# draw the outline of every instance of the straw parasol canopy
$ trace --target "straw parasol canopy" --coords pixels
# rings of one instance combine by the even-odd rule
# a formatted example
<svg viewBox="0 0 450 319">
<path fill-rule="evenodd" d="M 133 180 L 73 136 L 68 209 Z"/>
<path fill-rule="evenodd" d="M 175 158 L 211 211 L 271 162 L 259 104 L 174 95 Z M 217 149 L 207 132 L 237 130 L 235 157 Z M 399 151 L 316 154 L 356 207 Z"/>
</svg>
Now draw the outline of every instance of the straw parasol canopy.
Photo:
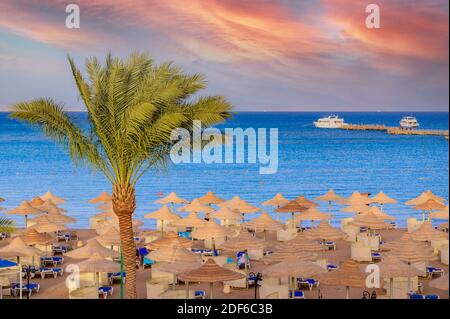
<svg viewBox="0 0 450 319">
<path fill-rule="evenodd" d="M 355 202 L 355 204 L 345 207 L 340 210 L 341 212 L 352 213 L 360 214 L 363 213 L 367 213 L 370 209 L 371 208 L 367 205 L 362 203 L 356 204 Z"/>
<path fill-rule="evenodd" d="M 101 258 L 116 257 L 120 254 L 116 251 L 112 250 L 101 245 L 97 239 L 93 238 L 93 239 L 88 240 L 86 245 L 66 253 L 65 256 L 77 259 L 84 259 L 89 258 L 94 255 L 100 256 Z"/>
<path fill-rule="evenodd" d="M 191 232 L 191 234 L 193 238 L 202 239 L 209 239 L 220 238 L 224 237 L 231 236 L 235 233 L 235 231 L 227 227 L 218 224 L 212 219 L 211 219 L 203 225 L 197 228 Z"/>
<path fill-rule="evenodd" d="M 284 228 L 283 224 L 275 220 L 266 212 L 262 212 L 259 216 L 241 225 L 245 228 L 257 231 L 273 231 L 280 230 Z"/>
<path fill-rule="evenodd" d="M 60 231 L 64 230 L 68 230 L 67 229 L 63 224 L 59 223 L 52 222 L 48 217 L 47 215 L 43 215 L 36 224 L 33 225 L 34 229 L 40 233 L 47 233 Z"/>
<path fill-rule="evenodd" d="M 439 259 L 437 255 L 434 255 L 433 248 L 425 244 L 425 243 L 412 240 L 410 236 L 406 236 L 396 243 L 387 247 L 390 249 L 389 255 L 396 257 L 402 261 L 404 261 L 408 263 L 412 263 L 424 261 L 426 262 L 435 260 Z"/>
<path fill-rule="evenodd" d="M 179 208 L 178 209 L 179 211 L 184 212 L 202 212 L 206 214 L 208 214 L 214 211 L 214 209 L 210 206 L 201 204 L 199 200 L 198 199 L 194 199 L 192 202 L 186 205 Z"/>
<path fill-rule="evenodd" d="M 286 247 L 285 249 L 277 251 L 269 255 L 264 256 L 262 260 L 265 264 L 277 263 L 289 260 L 308 261 L 315 261 L 318 257 L 316 253 L 311 252 L 307 251 L 302 251 L 295 247 Z"/>
<path fill-rule="evenodd" d="M 55 241 L 55 238 L 47 234 L 40 233 L 36 231 L 33 227 L 28 227 L 30 228 L 27 228 L 23 235 L 20 236 L 24 242 L 28 245 L 37 245 L 35 244 L 43 245 L 47 245 Z"/>
<path fill-rule="evenodd" d="M 277 278 L 282 277 L 294 277 L 307 278 L 314 277 L 320 274 L 327 272 L 325 269 L 314 263 L 309 261 L 293 260 L 286 260 L 268 267 L 262 272 L 264 276 Z"/>
<path fill-rule="evenodd" d="M 238 236 L 229 239 L 219 246 L 219 248 L 226 250 L 232 251 L 251 250 L 263 249 L 267 244 L 264 240 L 256 238 L 250 234 L 247 230 L 242 230 Z"/>
<path fill-rule="evenodd" d="M 314 206 L 309 207 L 304 213 L 299 214 L 295 216 L 295 220 L 296 222 L 301 221 L 315 221 L 328 220 L 332 218 L 331 214 L 327 214 L 320 211 Z"/>
<path fill-rule="evenodd" d="M 276 212 L 285 213 L 292 213 L 292 214 L 301 212 L 305 212 L 310 206 L 304 206 L 295 200 L 292 200 L 285 205 L 275 209 Z"/>
<path fill-rule="evenodd" d="M 49 191 L 48 191 L 42 196 L 40 196 L 42 200 L 47 201 L 47 200 L 51 200 L 54 204 L 58 205 L 63 204 L 67 201 L 66 200 L 53 194 Z"/>
<path fill-rule="evenodd" d="M 209 215 L 212 217 L 221 220 L 239 220 L 243 219 L 242 215 L 236 210 L 233 210 L 225 206 L 223 206 L 218 210 Z"/>
<path fill-rule="evenodd" d="M 32 206 L 36 208 L 40 208 L 38 207 L 42 205 L 46 202 L 43 199 L 38 196 L 36 197 L 35 197 L 28 203 Z"/>
<path fill-rule="evenodd" d="M 43 211 L 39 209 L 34 207 L 29 203 L 25 201 L 21 201 L 23 202 L 17 207 L 13 209 L 6 212 L 7 215 L 20 215 L 25 216 L 26 220 L 27 218 L 27 216 L 33 214 L 41 214 L 44 212 Z"/>
<path fill-rule="evenodd" d="M 313 206 L 318 206 L 320 205 L 311 200 L 307 199 L 304 195 L 301 195 L 296 198 L 293 200 L 299 203 L 302 206 L 309 208 Z"/>
<path fill-rule="evenodd" d="M 111 246 L 120 245 L 121 240 L 120 237 L 120 232 L 114 227 L 110 227 L 107 231 L 100 235 L 94 238 L 99 242 L 99 243 L 105 246 Z"/>
<path fill-rule="evenodd" d="M 115 218 L 116 216 L 115 212 L 111 209 L 112 210 L 106 210 L 102 212 L 95 214 L 94 217 L 103 218 Z"/>
<path fill-rule="evenodd" d="M 202 266 L 196 269 L 183 273 L 179 275 L 179 279 L 186 282 L 206 282 L 211 283 L 237 280 L 245 277 L 246 275 L 221 267 L 212 259 L 210 257 Z"/>
<path fill-rule="evenodd" d="M 362 194 L 357 191 L 356 191 L 352 193 L 351 196 L 342 199 L 338 201 L 341 204 L 353 206 L 363 205 L 367 205 L 373 202 L 374 201 L 367 196 Z"/>
<path fill-rule="evenodd" d="M 392 216 L 389 215 L 381 210 L 376 206 L 371 206 L 369 210 L 369 212 L 370 212 L 380 219 L 385 220 L 395 220 L 396 218 Z"/>
<path fill-rule="evenodd" d="M 190 263 L 195 262 L 201 262 L 201 256 L 184 247 L 182 243 L 176 238 L 169 246 L 160 248 L 154 251 L 152 251 L 148 254 L 148 258 L 158 262 L 169 262 L 167 263 L 176 262 Z"/>
<path fill-rule="evenodd" d="M 179 227 L 195 227 L 193 228 L 204 226 L 206 223 L 206 221 L 198 216 L 196 212 L 192 212 L 186 217 L 172 222 L 173 225 Z"/>
<path fill-rule="evenodd" d="M 105 211 L 113 211 L 113 206 L 112 201 L 107 201 L 109 202 L 105 202 L 98 206 L 97 207 L 98 210 Z"/>
<path fill-rule="evenodd" d="M 178 275 L 185 272 L 197 269 L 203 264 L 200 262 L 186 262 L 174 261 L 176 262 L 168 263 L 161 263 L 155 264 L 154 268 L 164 272 L 171 273 L 175 275 Z"/>
<path fill-rule="evenodd" d="M 437 202 L 442 204 L 443 203 L 445 202 L 445 199 L 442 197 L 433 194 L 431 190 L 426 190 L 428 191 L 425 191 L 417 197 L 410 200 L 405 203 L 406 205 L 415 206 L 425 203 L 427 200 L 432 199 Z"/>
<path fill-rule="evenodd" d="M 60 208 L 50 199 L 46 199 L 42 205 L 35 207 L 45 212 L 50 213 L 57 213 L 61 214 L 62 213 L 67 212 L 67 210 Z"/>
<path fill-rule="evenodd" d="M 181 217 L 171 211 L 167 205 L 163 205 L 161 208 L 153 212 L 144 215 L 144 218 L 149 219 L 156 219 L 166 221 L 172 221 L 180 219 Z"/>
<path fill-rule="evenodd" d="M 446 206 L 445 208 L 439 211 L 433 212 L 429 214 L 430 219 L 440 219 L 449 220 L 449 206 Z"/>
<path fill-rule="evenodd" d="M 399 259 L 394 256 L 388 256 L 384 257 L 382 261 L 376 264 L 380 269 L 382 278 L 408 277 L 410 278 L 417 276 L 421 276 L 423 272 L 417 268 L 409 265 L 403 262 Z"/>
<path fill-rule="evenodd" d="M 449 289 L 449 274 L 447 274 L 440 277 L 429 282 L 429 286 L 436 289 L 448 291 Z"/>
<path fill-rule="evenodd" d="M 108 193 L 104 191 L 102 192 L 101 192 L 99 196 L 91 199 L 87 202 L 95 204 L 96 203 L 104 203 L 112 201 L 112 196 Z"/>
<path fill-rule="evenodd" d="M 225 200 L 215 195 L 212 191 L 208 191 L 204 196 L 198 198 L 198 201 L 202 204 L 206 205 L 217 204 L 223 203 Z"/>
<path fill-rule="evenodd" d="M 37 223 L 38 223 L 42 220 L 47 220 L 53 223 L 60 224 L 67 224 L 74 223 L 78 220 L 74 218 L 69 216 L 64 215 L 60 213 L 50 213 L 46 214 L 40 215 L 31 220 Z"/>
<path fill-rule="evenodd" d="M 41 250 L 28 246 L 21 237 L 15 237 L 7 246 L 0 248 L 0 258 L 5 258 L 5 259 L 9 258 L 26 257 L 38 256 L 42 256 L 45 254 Z"/>
<path fill-rule="evenodd" d="M 347 299 L 349 299 L 349 295 L 350 287 L 361 288 L 366 288 L 366 279 L 367 275 L 361 270 L 357 262 L 350 260 L 346 260 L 341 266 L 341 267 L 334 271 L 318 275 L 317 278 L 321 284 L 336 286 L 345 286 Z"/>
<path fill-rule="evenodd" d="M 390 228 L 390 224 L 389 224 L 385 222 L 374 214 L 373 212 L 369 211 L 369 212 L 357 215 L 349 224 L 359 227 L 366 227 L 372 230 L 374 230 L 385 229 Z"/>
<path fill-rule="evenodd" d="M 438 225 L 438 229 L 441 230 L 448 230 L 449 228 L 449 222 L 444 222 L 446 223 L 441 223 L 443 224 Z"/>
<path fill-rule="evenodd" d="M 169 195 L 163 198 L 156 200 L 155 203 L 162 204 L 186 204 L 190 202 L 178 196 L 177 195 L 175 192 L 171 192 Z"/>
<path fill-rule="evenodd" d="M 290 251 L 292 247 L 293 248 L 298 250 L 299 251 L 304 251 L 313 252 L 324 251 L 325 247 L 321 244 L 316 241 L 309 240 L 305 235 L 304 233 L 298 233 L 294 238 L 285 242 L 280 243 L 275 246 L 276 251 Z"/>
<path fill-rule="evenodd" d="M 333 240 L 344 239 L 347 235 L 343 232 L 333 227 L 326 221 L 321 221 L 317 227 L 307 230 L 304 233 L 306 237 L 307 238 L 313 240 Z"/>
<path fill-rule="evenodd" d="M 430 242 L 434 240 L 443 240 L 448 239 L 448 235 L 443 232 L 438 230 L 433 227 L 430 221 L 424 221 L 419 227 L 410 234 L 412 239 L 418 241 L 426 241 Z"/>
<path fill-rule="evenodd" d="M 120 264 L 104 258 L 101 254 L 94 253 L 85 260 L 77 264 L 80 272 L 89 272 L 93 273 L 108 272 L 117 272 L 121 270 Z"/>
<path fill-rule="evenodd" d="M 246 201 L 242 199 L 238 196 L 234 196 L 231 200 L 226 201 L 218 205 L 220 207 L 226 206 L 228 208 L 237 210 L 242 214 L 251 213 L 255 213 L 261 210 L 257 207 L 250 204 Z"/>
<path fill-rule="evenodd" d="M 397 203 L 397 200 L 394 199 L 385 194 L 383 191 L 380 191 L 379 193 L 371 198 L 373 202 L 383 205 L 386 204 L 393 204 Z"/>
<path fill-rule="evenodd" d="M 427 211 L 438 210 L 442 210 L 446 208 L 446 206 L 433 199 L 428 199 L 428 200 L 422 203 L 415 206 L 414 209 L 418 210 Z"/>
<path fill-rule="evenodd" d="M 290 201 L 284 197 L 281 193 L 277 193 L 274 197 L 262 203 L 263 206 L 280 207 L 288 203 Z"/>
<path fill-rule="evenodd" d="M 333 189 L 329 189 L 324 195 L 319 196 L 315 198 L 315 200 L 320 201 L 328 202 L 329 203 L 333 202 L 337 202 L 343 199 L 343 197 L 336 194 L 334 190 Z"/>
<path fill-rule="evenodd" d="M 4 202 L 5 200 L 5 199 L 0 197 L 0 202 Z"/>
<path fill-rule="evenodd" d="M 168 232 L 164 237 L 153 241 L 146 244 L 146 247 L 152 250 L 156 250 L 162 248 L 171 246 L 175 241 L 179 241 L 178 242 L 182 247 L 187 248 L 192 248 L 193 244 L 194 244 L 193 241 L 186 238 L 179 237 L 175 232 Z"/>
</svg>

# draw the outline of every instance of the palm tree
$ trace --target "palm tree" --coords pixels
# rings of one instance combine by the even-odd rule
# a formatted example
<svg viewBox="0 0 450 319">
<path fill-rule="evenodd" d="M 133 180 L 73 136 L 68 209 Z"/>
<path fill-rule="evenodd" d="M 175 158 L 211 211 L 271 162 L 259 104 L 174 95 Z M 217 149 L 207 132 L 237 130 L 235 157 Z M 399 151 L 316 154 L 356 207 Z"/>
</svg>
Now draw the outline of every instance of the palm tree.
<svg viewBox="0 0 450 319">
<path fill-rule="evenodd" d="M 135 195 L 136 184 L 143 174 L 150 169 L 166 168 L 169 162 L 171 145 L 170 134 L 174 128 L 184 128 L 192 132 L 192 120 L 200 120 L 205 128 L 224 121 L 231 116 L 231 106 L 223 96 L 195 96 L 197 92 L 206 87 L 206 82 L 200 74 L 187 75 L 171 63 L 155 64 L 154 60 L 145 54 L 134 53 L 129 58 L 124 60 L 107 55 L 103 65 L 97 58 L 90 58 L 86 60 L 87 81 L 76 66 L 72 58 L 68 56 L 70 67 L 80 96 L 88 112 L 90 130 L 86 131 L 79 127 L 70 114 L 64 111 L 62 106 L 47 97 L 13 105 L 12 117 L 41 127 L 44 133 L 66 147 L 75 164 L 85 164 L 103 173 L 112 184 L 113 208 L 119 222 L 121 243 L 127 280 L 125 285 L 127 298 L 136 298 L 135 247 L 132 228 L 132 215 L 136 208 Z"/>
<path fill-rule="evenodd" d="M 0 233 L 5 233 L 10 234 L 14 232 L 15 228 L 15 224 L 13 220 L 0 216 Z"/>
</svg>

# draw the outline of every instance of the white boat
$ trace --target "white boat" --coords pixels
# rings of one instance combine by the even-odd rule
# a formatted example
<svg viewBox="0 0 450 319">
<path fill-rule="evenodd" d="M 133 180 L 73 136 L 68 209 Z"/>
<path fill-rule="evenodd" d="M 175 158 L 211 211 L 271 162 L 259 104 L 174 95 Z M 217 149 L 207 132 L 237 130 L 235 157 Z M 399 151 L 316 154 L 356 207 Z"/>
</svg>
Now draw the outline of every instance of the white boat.
<svg viewBox="0 0 450 319">
<path fill-rule="evenodd" d="M 340 118 L 336 115 L 329 115 L 329 116 L 321 118 L 314 122 L 315 127 L 320 128 L 339 128 L 345 125 L 347 125 L 344 121 L 344 119 Z"/>
<path fill-rule="evenodd" d="M 400 126 L 407 129 L 418 128 L 419 126 L 419 124 L 416 118 L 412 116 L 406 116 L 402 118 L 400 122 Z"/>
</svg>

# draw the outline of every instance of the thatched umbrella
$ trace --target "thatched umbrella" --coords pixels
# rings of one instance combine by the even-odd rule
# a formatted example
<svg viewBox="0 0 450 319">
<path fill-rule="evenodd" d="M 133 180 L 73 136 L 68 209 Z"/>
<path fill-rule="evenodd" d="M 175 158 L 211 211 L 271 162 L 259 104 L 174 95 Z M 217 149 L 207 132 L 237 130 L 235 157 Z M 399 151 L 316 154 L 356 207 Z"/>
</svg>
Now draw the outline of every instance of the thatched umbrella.
<svg viewBox="0 0 450 319">
<path fill-rule="evenodd" d="M 218 266 L 214 260 L 210 258 L 200 267 L 196 269 L 189 271 L 183 273 L 179 275 L 179 279 L 186 283 L 186 298 L 190 297 L 189 296 L 189 282 L 205 282 L 210 283 L 210 299 L 214 298 L 213 297 L 213 282 L 223 282 L 237 280 L 247 277 L 245 275 L 237 272 Z"/>
<path fill-rule="evenodd" d="M 40 215 L 30 220 L 36 223 L 38 223 L 42 220 L 48 220 L 53 223 L 60 224 L 69 224 L 77 222 L 77 219 L 74 218 L 69 216 L 64 215 L 60 213 L 49 213 L 41 215 Z"/>
<path fill-rule="evenodd" d="M 94 255 L 98 255 L 102 258 L 110 258 L 119 256 L 118 252 L 105 247 L 101 245 L 97 239 L 93 238 L 93 239 L 88 240 L 85 246 L 78 248 L 66 253 L 65 256 L 77 259 L 84 259 L 89 258 Z"/>
<path fill-rule="evenodd" d="M 296 198 L 293 200 L 299 203 L 302 206 L 309 208 L 313 206 L 318 206 L 320 205 L 311 200 L 307 199 L 304 195 L 301 195 Z"/>
<path fill-rule="evenodd" d="M 261 210 L 257 207 L 250 204 L 246 201 L 242 199 L 238 196 L 234 196 L 231 200 L 226 201 L 220 204 L 218 204 L 219 207 L 223 207 L 225 206 L 231 209 L 238 210 L 241 214 L 254 213 L 255 213 Z"/>
<path fill-rule="evenodd" d="M 307 230 L 304 233 L 306 238 L 310 239 L 311 240 L 323 240 L 321 241 L 333 240 L 344 239 L 347 235 L 343 232 L 331 226 L 328 222 L 329 221 L 321 221 L 317 227 Z"/>
<path fill-rule="evenodd" d="M 43 256 L 43 252 L 38 249 L 29 246 L 24 242 L 22 238 L 16 236 L 7 246 L 0 248 L 0 258 L 10 259 L 11 258 L 17 258 L 17 263 L 19 266 L 19 286 L 22 287 L 22 268 L 20 258 L 25 257 Z M 22 289 L 20 289 L 20 299 L 22 299 Z"/>
<path fill-rule="evenodd" d="M 429 218 L 432 219 L 440 219 L 449 220 L 449 206 L 446 206 L 445 208 L 439 211 L 433 212 L 429 214 Z"/>
<path fill-rule="evenodd" d="M 246 229 L 254 230 L 256 232 L 260 231 L 264 232 L 264 239 L 265 237 L 265 232 L 268 231 L 275 231 L 280 230 L 284 228 L 283 224 L 275 220 L 266 212 L 262 212 L 261 215 L 249 221 L 242 224 L 242 227 Z"/>
<path fill-rule="evenodd" d="M 408 277 L 408 292 L 409 290 L 410 282 L 409 278 L 422 275 L 422 273 L 419 269 L 409 265 L 403 262 L 399 259 L 394 256 L 390 255 L 384 257 L 382 261 L 377 264 L 379 268 L 381 273 L 381 277 L 384 278 L 390 279 L 390 294 L 391 300 L 393 297 L 393 278 L 398 277 Z"/>
<path fill-rule="evenodd" d="M 0 202 L 4 202 L 5 200 L 5 199 L 0 197 Z"/>
<path fill-rule="evenodd" d="M 97 210 L 106 211 L 113 211 L 113 206 L 112 201 L 107 201 L 109 202 L 105 202 L 95 208 L 99 209 Z"/>
<path fill-rule="evenodd" d="M 361 205 L 365 204 L 366 205 L 373 203 L 373 200 L 371 199 L 366 195 L 364 195 L 360 193 L 357 191 L 356 191 L 352 193 L 351 196 L 342 199 L 338 201 L 340 204 L 354 206 Z"/>
<path fill-rule="evenodd" d="M 370 206 L 361 203 L 359 204 L 355 204 L 345 207 L 340 210 L 342 212 L 359 214 L 364 213 L 366 213 L 370 210 Z"/>
<path fill-rule="evenodd" d="M 304 212 L 295 216 L 295 222 L 310 221 L 311 221 L 312 224 L 314 221 L 329 220 L 333 217 L 331 216 L 333 215 L 324 213 L 318 210 L 318 208 L 314 206 L 312 206 L 309 208 Z"/>
<path fill-rule="evenodd" d="M 425 203 L 427 200 L 432 199 L 437 202 L 442 204 L 443 203 L 445 202 L 445 199 L 442 197 L 433 194 L 431 190 L 426 190 L 428 191 L 425 191 L 417 197 L 410 200 L 405 203 L 406 205 L 415 206 Z"/>
<path fill-rule="evenodd" d="M 425 221 L 425 212 L 431 213 L 431 211 L 436 210 L 442 210 L 446 208 L 446 206 L 437 201 L 433 199 L 428 199 L 428 200 L 422 203 L 415 206 L 414 209 L 417 210 L 421 210 L 422 212 L 423 221 Z"/>
<path fill-rule="evenodd" d="M 298 201 L 294 200 L 292 200 L 285 205 L 275 209 L 276 212 L 281 213 L 291 213 L 292 215 L 292 224 L 293 228 L 295 228 L 295 224 L 294 215 L 296 213 L 305 212 L 310 206 L 305 206 L 301 205 Z"/>
<path fill-rule="evenodd" d="M 366 288 L 366 279 L 367 275 L 361 270 L 357 262 L 352 260 L 348 260 L 343 263 L 340 268 L 334 271 L 318 275 L 317 278 L 322 284 L 336 286 L 346 286 L 346 299 L 350 299 L 349 298 L 350 287 L 359 288 Z"/>
<path fill-rule="evenodd" d="M 67 228 L 64 224 L 52 222 L 47 216 L 48 215 L 44 215 L 37 223 L 33 225 L 33 227 L 37 232 L 42 233 L 53 233 L 64 230 L 67 230 Z"/>
<path fill-rule="evenodd" d="M 104 246 L 109 246 L 113 247 L 114 246 L 120 246 L 121 241 L 120 236 L 120 232 L 114 227 L 110 227 L 107 231 L 96 237 L 95 238 L 98 242 Z"/>
<path fill-rule="evenodd" d="M 91 199 L 87 202 L 95 204 L 96 203 L 106 203 L 112 201 L 112 196 L 108 193 L 104 191 L 102 192 L 101 192 L 99 196 Z"/>
<path fill-rule="evenodd" d="M 51 200 L 54 204 L 59 205 L 63 204 L 67 201 L 66 200 L 53 194 L 49 191 L 48 191 L 42 196 L 40 196 L 44 201 Z"/>
<path fill-rule="evenodd" d="M 385 194 L 382 190 L 378 194 L 371 198 L 373 202 L 380 204 L 381 212 L 383 209 L 383 205 L 386 204 L 393 204 L 397 203 L 397 200 L 394 199 Z"/>
<path fill-rule="evenodd" d="M 191 227 L 195 228 L 200 227 L 206 225 L 207 222 L 203 219 L 198 216 L 196 212 L 191 212 L 187 217 L 179 219 L 171 223 L 175 226 L 180 227 Z"/>
<path fill-rule="evenodd" d="M 302 278 L 307 278 L 314 277 L 327 271 L 326 270 L 313 262 L 297 260 L 286 260 L 268 267 L 261 272 L 264 276 L 276 278 L 287 277 L 289 282 L 290 290 L 295 290 L 295 279 L 299 277 Z M 292 292 L 292 297 L 294 295 Z"/>
<path fill-rule="evenodd" d="M 429 286 L 436 289 L 448 291 L 449 289 L 449 273 L 438 278 L 431 281 L 430 280 Z"/>
<path fill-rule="evenodd" d="M 169 263 L 177 261 L 178 262 L 184 262 L 188 263 L 193 262 L 201 262 L 201 256 L 184 247 L 182 243 L 176 238 L 169 246 L 163 247 L 149 253 L 148 258 L 158 262 L 167 262 Z"/>
<path fill-rule="evenodd" d="M 426 241 L 430 242 L 436 240 L 444 240 L 448 239 L 448 235 L 443 232 L 438 230 L 433 227 L 430 221 L 424 221 L 419 227 L 410 234 L 412 239 L 418 241 Z"/>
<path fill-rule="evenodd" d="M 386 213 L 382 211 L 376 206 L 371 206 L 368 212 L 372 213 L 373 214 L 380 219 L 385 220 L 395 220 L 396 218 L 392 216 L 391 216 Z"/>
<path fill-rule="evenodd" d="M 215 249 L 215 239 L 220 238 L 231 236 L 235 233 L 235 231 L 227 227 L 218 224 L 212 219 L 203 225 L 199 227 L 192 231 L 191 236 L 197 239 L 211 239 L 212 241 L 213 249 Z"/>
<path fill-rule="evenodd" d="M 180 197 L 179 198 L 175 192 L 171 192 L 170 194 L 163 198 L 156 200 L 155 203 L 162 204 L 171 204 L 172 206 L 172 208 L 174 208 L 174 204 L 185 204 L 189 203 L 189 201 Z"/>
<path fill-rule="evenodd" d="M 55 238 L 45 233 L 40 233 L 36 231 L 33 227 L 30 227 L 26 229 L 24 233 L 20 236 L 24 242 L 28 245 L 32 246 L 37 245 L 47 245 L 54 242 Z"/>
<path fill-rule="evenodd" d="M 216 205 L 224 202 L 225 200 L 215 195 L 212 191 L 208 191 L 204 196 L 198 198 L 198 201 L 202 204 L 211 206 L 212 204 L 216 204 Z"/>
<path fill-rule="evenodd" d="M 174 261 L 176 262 L 167 263 L 163 262 L 156 264 L 155 264 L 154 268 L 164 272 L 170 273 L 176 275 L 199 268 L 203 264 L 200 262 L 190 262 Z"/>
<path fill-rule="evenodd" d="M 318 256 L 317 254 L 309 251 L 304 251 L 300 250 L 296 247 L 286 247 L 282 250 L 278 250 L 269 255 L 264 256 L 262 260 L 265 264 L 271 264 L 280 262 L 288 260 L 313 261 L 317 260 Z"/>
<path fill-rule="evenodd" d="M 199 203 L 201 202 L 197 199 L 194 199 L 192 202 L 186 205 L 179 208 L 178 209 L 179 211 L 184 212 L 188 212 L 190 213 L 195 212 L 197 213 L 202 212 L 206 215 L 204 216 L 209 216 L 208 214 L 214 211 L 214 209 L 210 206 Z"/>
<path fill-rule="evenodd" d="M 262 239 L 256 238 L 250 234 L 247 230 L 243 229 L 238 236 L 230 238 L 220 245 L 219 248 L 222 249 L 237 252 L 235 251 L 247 250 L 262 249 L 268 244 Z"/>
<path fill-rule="evenodd" d="M 404 236 L 401 240 L 394 244 L 389 245 L 387 248 L 390 250 L 389 255 L 396 257 L 399 259 L 408 263 L 412 263 L 425 261 L 426 262 L 436 260 L 438 259 L 438 256 L 434 254 L 433 248 L 432 248 L 424 243 L 412 240 L 410 236 Z M 385 244 L 382 248 L 386 248 Z"/>
<path fill-rule="evenodd" d="M 25 217 L 25 228 L 27 227 L 28 217 L 28 215 L 35 214 L 41 214 L 44 212 L 43 211 L 39 209 L 34 207 L 27 202 L 26 201 L 22 201 L 22 203 L 17 207 L 13 209 L 6 212 L 7 215 L 21 215 Z"/>
<path fill-rule="evenodd" d="M 369 229 L 374 230 L 386 229 L 390 227 L 390 224 L 389 224 L 385 222 L 374 214 L 373 212 L 369 211 L 369 212 L 357 215 L 349 224 L 352 225 L 359 227 L 365 227 Z"/>
<path fill-rule="evenodd" d="M 64 209 L 57 206 L 51 199 L 46 199 L 43 204 L 39 206 L 37 206 L 35 207 L 45 212 L 51 214 L 49 213 L 61 214 L 66 212 L 68 211 Z"/>
<path fill-rule="evenodd" d="M 443 223 L 439 225 L 438 224 L 438 229 L 442 231 L 444 231 L 444 230 L 448 232 L 449 226 L 449 222 L 445 222 Z"/>
<path fill-rule="evenodd" d="M 218 210 L 210 214 L 210 217 L 218 219 L 222 221 L 231 220 L 242 220 L 243 218 L 241 214 L 237 210 L 233 210 L 225 206 L 223 206 Z"/>
<path fill-rule="evenodd" d="M 315 252 L 324 251 L 325 247 L 321 244 L 316 241 L 311 240 L 307 238 L 304 234 L 305 233 L 298 233 L 294 238 L 285 242 L 280 243 L 275 246 L 276 251 L 290 251 L 292 247 L 293 248 L 299 251 Z"/>
<path fill-rule="evenodd" d="M 180 219 L 181 217 L 171 211 L 165 203 L 161 208 L 153 212 L 144 215 L 144 218 L 149 219 L 156 219 L 161 221 L 161 233 L 163 233 L 164 226 L 164 222 L 168 221 L 170 222 L 175 221 Z"/>
<path fill-rule="evenodd" d="M 279 208 L 289 202 L 289 200 L 284 197 L 281 193 L 277 193 L 274 197 L 262 203 L 263 206 L 268 206 L 272 207 Z M 280 217 L 279 213 L 277 213 L 278 219 L 278 221 L 280 221 Z"/>
<path fill-rule="evenodd" d="M 36 197 L 35 197 L 28 203 L 32 206 L 36 208 L 40 208 L 38 207 L 41 206 L 46 202 L 43 199 L 38 196 Z"/>
<path fill-rule="evenodd" d="M 183 247 L 188 248 L 192 248 L 193 244 L 195 244 L 191 240 L 184 238 L 180 237 L 174 232 L 168 232 L 164 237 L 153 241 L 146 244 L 145 246 L 148 248 L 152 250 L 156 250 L 162 248 L 171 246 L 175 241 L 179 241 L 177 242 Z"/>
<path fill-rule="evenodd" d="M 343 197 L 336 194 L 334 190 L 333 189 L 329 189 L 324 195 L 319 196 L 315 198 L 315 200 L 320 201 L 328 202 L 328 206 L 329 212 L 330 214 L 332 210 L 332 203 L 334 202 L 338 202 L 344 199 L 343 198 Z"/>
</svg>

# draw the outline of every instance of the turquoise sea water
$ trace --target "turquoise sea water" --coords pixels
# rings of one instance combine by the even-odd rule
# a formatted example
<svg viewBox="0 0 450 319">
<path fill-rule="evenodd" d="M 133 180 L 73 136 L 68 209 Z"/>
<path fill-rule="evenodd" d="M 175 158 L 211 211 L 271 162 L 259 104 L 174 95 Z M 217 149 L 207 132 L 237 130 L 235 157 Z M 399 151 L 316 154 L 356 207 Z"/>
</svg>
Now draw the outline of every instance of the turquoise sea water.
<svg viewBox="0 0 450 319">
<path fill-rule="evenodd" d="M 159 207 L 154 202 L 159 191 L 167 194 L 172 191 L 189 200 L 202 195 L 210 189 L 226 199 L 236 195 L 258 206 L 279 191 L 290 199 L 302 194 L 310 198 L 323 194 L 329 188 L 334 188 L 338 194 L 349 195 L 355 190 L 374 194 L 381 190 L 402 203 L 428 189 L 448 199 L 449 191 L 449 164 L 448 141 L 441 137 L 425 136 L 394 136 L 381 132 L 314 129 L 312 122 L 326 113 L 240 113 L 220 128 L 228 127 L 279 128 L 279 171 L 272 175 L 260 175 L 258 164 L 190 164 L 174 165 L 166 172 L 156 174 L 150 171 L 142 178 L 137 188 L 137 209 L 136 214 L 138 218 Z M 69 210 L 69 214 L 79 220 L 75 227 L 87 227 L 89 216 L 96 212 L 95 206 L 87 203 L 88 199 L 97 196 L 101 190 L 110 191 L 110 185 L 100 173 L 94 174 L 87 169 L 75 167 L 61 147 L 50 141 L 38 130 L 9 119 L 7 113 L 0 113 L 0 196 L 6 199 L 2 206 L 9 209 L 19 205 L 21 200 L 28 200 L 49 190 L 68 200 L 63 207 Z M 389 113 L 340 113 L 347 123 L 383 124 L 396 126 L 402 116 L 411 114 Z M 449 120 L 448 113 L 416 113 L 421 128 L 438 129 L 448 129 Z M 407 217 L 420 217 L 421 213 L 401 204 L 385 206 L 385 211 L 397 218 L 400 225 L 404 225 Z M 86 125 L 84 113 L 72 113 L 77 120 Z M 342 217 L 350 217 L 345 213 L 335 212 L 334 224 Z M 150 220 L 144 220 L 146 226 L 151 227 L 155 224 Z M 23 217 L 16 219 L 19 225 L 23 225 Z"/>
</svg>

